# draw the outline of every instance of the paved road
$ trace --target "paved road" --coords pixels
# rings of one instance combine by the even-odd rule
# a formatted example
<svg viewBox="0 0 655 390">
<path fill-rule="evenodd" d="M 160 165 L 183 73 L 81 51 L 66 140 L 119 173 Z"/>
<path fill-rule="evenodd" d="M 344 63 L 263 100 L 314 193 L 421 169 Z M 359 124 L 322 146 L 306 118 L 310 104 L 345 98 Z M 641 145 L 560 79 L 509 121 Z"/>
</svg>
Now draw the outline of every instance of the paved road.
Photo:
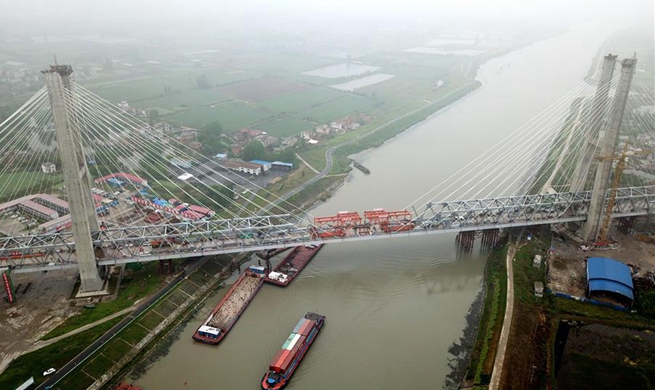
<svg viewBox="0 0 655 390">
<path fill-rule="evenodd" d="M 306 166 L 316 174 L 319 174 L 319 171 L 312 166 L 305 160 L 302 157 L 302 156 L 297 153 L 295 153 L 295 156 Z"/>
<path fill-rule="evenodd" d="M 513 279 L 513 261 L 517 248 L 513 243 L 509 245 L 506 261 L 507 273 L 507 286 L 506 309 L 503 321 L 503 325 L 496 354 L 492 375 L 488 389 L 493 390 L 500 389 L 500 383 L 507 345 L 513 317 L 514 290 Z"/>
<path fill-rule="evenodd" d="M 272 208 L 287 200 L 288 199 L 324 177 L 330 172 L 333 166 L 333 153 L 341 147 L 349 145 L 378 132 L 399 121 L 429 107 L 436 105 L 453 95 L 468 87 L 476 81 L 472 81 L 465 84 L 436 100 L 428 103 L 401 116 L 395 118 L 366 133 L 364 133 L 356 137 L 333 146 L 327 149 L 325 153 L 326 167 L 319 173 L 311 179 L 273 201 L 258 211 L 257 215 L 262 215 Z M 289 207 L 288 203 L 284 208 Z"/>
<path fill-rule="evenodd" d="M 83 326 L 62 335 L 46 340 L 40 340 L 34 343 L 31 347 L 26 350 L 23 354 L 29 353 L 40 349 L 57 342 L 61 340 L 82 332 L 92 328 L 103 323 L 126 314 L 130 313 L 136 309 L 136 306 L 132 306 L 127 308 L 94 322 Z"/>
</svg>

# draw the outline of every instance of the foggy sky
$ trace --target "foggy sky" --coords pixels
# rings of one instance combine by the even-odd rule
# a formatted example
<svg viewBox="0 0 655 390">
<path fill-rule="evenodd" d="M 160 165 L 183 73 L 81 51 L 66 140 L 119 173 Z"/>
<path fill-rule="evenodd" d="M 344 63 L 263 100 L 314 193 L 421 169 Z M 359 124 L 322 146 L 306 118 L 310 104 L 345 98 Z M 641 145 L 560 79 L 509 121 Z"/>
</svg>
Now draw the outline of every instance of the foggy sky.
<svg viewBox="0 0 655 390">
<path fill-rule="evenodd" d="M 215 31 L 224 28 L 243 31 L 273 28 L 307 30 L 334 29 L 392 28 L 409 29 L 424 26 L 446 26 L 459 25 L 466 28 L 495 23 L 510 28 L 515 25 L 552 27 L 567 26 L 578 23 L 611 21 L 618 24 L 653 24 L 653 0 L 413 0 L 211 0 L 0 0 L 0 31 L 4 36 L 19 35 L 50 35 L 78 33 L 129 33 L 133 30 L 143 33 L 160 30 L 172 31 L 197 30 Z"/>
</svg>

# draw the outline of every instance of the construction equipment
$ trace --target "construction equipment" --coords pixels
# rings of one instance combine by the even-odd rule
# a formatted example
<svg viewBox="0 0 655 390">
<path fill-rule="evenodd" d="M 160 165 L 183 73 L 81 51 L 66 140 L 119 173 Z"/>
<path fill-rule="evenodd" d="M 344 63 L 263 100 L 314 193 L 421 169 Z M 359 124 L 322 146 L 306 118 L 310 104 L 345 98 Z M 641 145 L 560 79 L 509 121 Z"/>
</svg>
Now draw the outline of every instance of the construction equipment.
<svg viewBox="0 0 655 390">
<path fill-rule="evenodd" d="M 602 156 L 596 157 L 596 160 L 603 161 L 614 160 L 618 160 L 614 175 L 614 179 L 610 188 L 610 194 L 599 233 L 598 239 L 594 246 L 604 246 L 609 244 L 607 238 L 610 228 L 611 216 L 616 200 L 617 192 L 622 174 L 626 166 L 628 157 L 641 156 L 655 153 L 655 150 L 628 151 L 628 143 L 626 143 L 620 155 L 616 156 Z"/>
</svg>

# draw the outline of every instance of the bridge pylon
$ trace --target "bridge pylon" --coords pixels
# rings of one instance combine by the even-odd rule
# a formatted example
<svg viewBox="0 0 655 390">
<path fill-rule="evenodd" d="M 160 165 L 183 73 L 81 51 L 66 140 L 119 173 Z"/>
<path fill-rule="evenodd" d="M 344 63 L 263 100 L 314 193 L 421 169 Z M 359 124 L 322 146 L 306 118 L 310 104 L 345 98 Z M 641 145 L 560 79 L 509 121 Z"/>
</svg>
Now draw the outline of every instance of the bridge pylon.
<svg viewBox="0 0 655 390">
<path fill-rule="evenodd" d="M 617 55 L 608 54 L 604 57 L 602 67 L 601 74 L 592 103 L 592 111 L 589 117 L 593 121 L 598 121 L 587 125 L 593 127 L 587 133 L 581 153 L 574 172 L 569 191 L 572 192 L 580 192 L 585 190 L 585 186 L 596 148 L 599 141 L 599 133 L 605 122 L 600 119 L 607 105 L 610 85 L 616 63 Z"/>
<path fill-rule="evenodd" d="M 621 124 L 625 109 L 636 64 L 636 58 L 622 59 L 621 66 L 621 71 L 619 83 L 607 126 L 601 141 L 601 157 L 605 157 L 614 156 L 616 152 L 616 147 L 618 143 Z M 587 219 L 583 228 L 582 238 L 588 241 L 594 241 L 598 236 L 602 218 L 605 208 L 606 195 L 610 185 L 610 178 L 613 161 L 609 159 L 598 162 L 589 210 Z"/>
<path fill-rule="evenodd" d="M 77 105 L 70 77 L 73 71 L 72 66 L 68 65 L 54 65 L 47 69 L 42 71 L 45 77 L 56 134 L 59 153 L 62 165 L 62 171 L 67 191 L 70 215 L 72 220 L 72 229 L 75 242 L 75 250 L 81 282 L 79 292 L 84 294 L 102 291 L 103 281 L 100 277 L 96 262 L 91 232 L 99 230 L 91 190 L 91 176 L 85 161 L 87 161 L 82 144 L 82 139 L 77 119 Z"/>
</svg>

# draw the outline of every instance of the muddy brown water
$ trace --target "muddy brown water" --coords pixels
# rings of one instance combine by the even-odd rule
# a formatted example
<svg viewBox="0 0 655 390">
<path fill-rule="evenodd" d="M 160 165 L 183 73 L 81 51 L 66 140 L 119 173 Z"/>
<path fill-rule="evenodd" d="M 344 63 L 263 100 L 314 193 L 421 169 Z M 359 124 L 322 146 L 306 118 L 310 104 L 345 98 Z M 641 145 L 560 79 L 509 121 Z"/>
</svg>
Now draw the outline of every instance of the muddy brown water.
<svg viewBox="0 0 655 390">
<path fill-rule="evenodd" d="M 179 340 L 135 382 L 146 390 L 163 389 L 256 389 L 271 359 L 284 342 L 296 323 L 306 312 L 315 310 L 327 317 L 325 327 L 293 377 L 288 389 L 440 389 L 449 373 L 449 347 L 463 335 L 467 313 L 481 289 L 485 257 L 475 251 L 469 256 L 458 256 L 453 234 L 327 245 L 288 288 L 265 285 L 221 344 L 215 347 L 193 343 L 191 335 L 227 289 L 223 289 L 207 301 L 202 313 L 188 323 Z M 468 163 L 498 140 L 540 112 L 581 82 L 592 64 L 592 60 L 607 35 L 593 29 L 582 29 L 536 43 L 490 61 L 481 67 L 477 77 L 484 85 L 472 94 L 376 149 L 361 154 L 358 159 L 373 172 L 368 176 L 354 169 L 346 182 L 330 200 L 311 211 L 312 215 L 330 215 L 343 210 L 400 209 Z"/>
</svg>

